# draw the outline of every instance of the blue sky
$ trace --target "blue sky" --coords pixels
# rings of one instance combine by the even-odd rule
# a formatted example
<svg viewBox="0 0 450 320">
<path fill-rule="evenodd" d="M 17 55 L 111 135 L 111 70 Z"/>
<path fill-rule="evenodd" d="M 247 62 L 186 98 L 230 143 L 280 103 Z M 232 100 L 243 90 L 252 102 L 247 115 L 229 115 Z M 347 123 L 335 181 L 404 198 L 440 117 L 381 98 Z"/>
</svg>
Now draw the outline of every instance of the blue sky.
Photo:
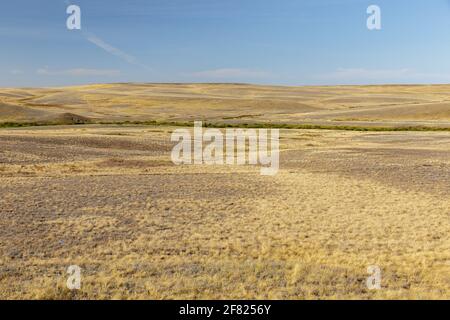
<svg viewBox="0 0 450 320">
<path fill-rule="evenodd" d="M 0 10 L 0 87 L 25 86 L 48 86 L 111 82 L 239 82 L 290 85 L 412 83 L 450 83 L 450 1 L 445 0 L 252 0 L 85 0 L 17 0 L 1 2 Z M 67 3 L 80 5 L 82 14 L 82 30 L 66 30 Z M 382 31 L 369 31 L 366 26 L 367 7 L 372 4 L 380 5 L 382 16 Z"/>
</svg>

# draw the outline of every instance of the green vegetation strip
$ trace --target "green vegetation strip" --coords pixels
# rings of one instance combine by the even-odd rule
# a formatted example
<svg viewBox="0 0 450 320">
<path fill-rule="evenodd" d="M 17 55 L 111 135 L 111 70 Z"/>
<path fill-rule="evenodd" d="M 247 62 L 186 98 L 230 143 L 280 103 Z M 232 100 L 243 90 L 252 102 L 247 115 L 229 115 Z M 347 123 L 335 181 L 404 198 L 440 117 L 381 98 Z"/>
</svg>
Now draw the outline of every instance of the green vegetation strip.
<svg viewBox="0 0 450 320">
<path fill-rule="evenodd" d="M 450 127 L 439 127 L 417 126 L 384 127 L 380 127 L 339 125 L 300 124 L 261 123 L 238 123 L 234 124 L 226 123 L 214 123 L 203 121 L 203 127 L 208 128 L 256 128 L 279 129 L 309 129 L 332 130 L 361 131 L 384 131 L 382 132 L 399 131 L 450 131 Z M 0 128 L 14 128 L 40 126 L 76 125 L 90 124 L 111 125 L 133 125 L 158 126 L 194 127 L 194 122 L 159 121 L 127 121 L 123 122 L 97 122 L 75 123 L 38 122 L 6 122 L 0 123 Z"/>
</svg>

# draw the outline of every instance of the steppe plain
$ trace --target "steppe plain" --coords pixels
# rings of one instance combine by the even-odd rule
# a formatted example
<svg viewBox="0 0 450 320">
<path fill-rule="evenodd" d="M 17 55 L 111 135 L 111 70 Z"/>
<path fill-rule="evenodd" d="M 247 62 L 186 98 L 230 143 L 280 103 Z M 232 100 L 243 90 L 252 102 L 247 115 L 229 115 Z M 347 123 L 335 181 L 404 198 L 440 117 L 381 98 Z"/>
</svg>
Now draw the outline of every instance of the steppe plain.
<svg viewBox="0 0 450 320">
<path fill-rule="evenodd" d="M 450 92 L 450 86 L 269 87 L 238 84 L 111 84 L 76 87 L 35 89 L 0 89 L 0 214 L 0 298 L 9 299 L 225 299 L 450 299 Z M 284 125 L 312 124 L 323 129 L 281 129 L 280 172 L 275 176 L 261 176 L 258 166 L 175 166 L 169 157 L 174 143 L 169 141 L 172 130 L 195 120 L 203 120 L 219 126 Z M 67 267 L 78 264 L 82 270 L 82 289 L 71 291 L 66 288 Z M 369 290 L 366 285 L 367 267 L 377 265 L 382 271 L 381 290 Z"/>
</svg>

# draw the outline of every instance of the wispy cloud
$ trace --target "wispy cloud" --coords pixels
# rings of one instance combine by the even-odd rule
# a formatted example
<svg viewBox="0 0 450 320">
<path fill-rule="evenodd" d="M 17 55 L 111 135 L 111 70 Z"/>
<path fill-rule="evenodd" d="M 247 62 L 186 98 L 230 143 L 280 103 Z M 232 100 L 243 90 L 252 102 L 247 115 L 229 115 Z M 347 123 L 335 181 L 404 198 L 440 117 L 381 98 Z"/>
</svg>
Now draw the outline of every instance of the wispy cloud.
<svg viewBox="0 0 450 320">
<path fill-rule="evenodd" d="M 450 74 L 442 73 L 425 73 L 406 68 L 398 69 L 376 69 L 354 68 L 340 68 L 334 71 L 316 76 L 315 79 L 332 83 L 350 84 L 355 83 L 395 83 L 399 82 L 408 83 L 443 82 L 450 82 Z"/>
<path fill-rule="evenodd" d="M 264 78 L 271 75 L 267 72 L 256 70 L 245 69 L 235 68 L 223 68 L 219 69 L 208 70 L 191 73 L 190 76 L 199 78 L 220 79 L 253 79 Z"/>
<path fill-rule="evenodd" d="M 389 78 L 396 78 L 403 77 L 411 72 L 409 69 L 375 69 L 353 68 L 340 68 L 335 71 L 328 73 L 319 75 L 317 78 L 323 79 L 336 80 L 353 80 L 364 79 L 379 80 Z"/>
<path fill-rule="evenodd" d="M 21 75 L 25 73 L 21 70 L 19 69 L 18 69 L 14 69 L 10 71 L 10 74 L 15 75 Z"/>
<path fill-rule="evenodd" d="M 130 64 L 138 66 L 148 71 L 152 70 L 151 68 L 139 62 L 133 55 L 129 54 L 114 46 L 108 43 L 104 40 L 92 33 L 85 31 L 81 32 L 86 39 L 86 40 L 110 54 L 116 56 Z M 69 0 L 64 0 L 65 4 L 68 5 L 74 4 Z"/>
<path fill-rule="evenodd" d="M 111 69 L 96 69 L 80 68 L 61 70 L 50 70 L 47 68 L 41 68 L 36 71 L 37 75 L 56 76 L 64 75 L 67 76 L 76 76 L 74 77 L 83 76 L 115 76 L 120 75 L 120 71 Z"/>
<path fill-rule="evenodd" d="M 124 52 L 117 48 L 116 48 L 94 35 L 90 34 L 91 35 L 87 35 L 87 40 L 97 46 L 109 53 L 118 57 L 119 57 L 129 63 L 134 64 L 137 62 L 136 58 Z"/>
<path fill-rule="evenodd" d="M 90 42 L 110 54 L 118 57 L 130 64 L 136 65 L 141 67 L 149 71 L 152 69 L 141 63 L 133 56 L 113 46 L 102 39 L 91 33 L 84 33 L 85 38 Z"/>
</svg>

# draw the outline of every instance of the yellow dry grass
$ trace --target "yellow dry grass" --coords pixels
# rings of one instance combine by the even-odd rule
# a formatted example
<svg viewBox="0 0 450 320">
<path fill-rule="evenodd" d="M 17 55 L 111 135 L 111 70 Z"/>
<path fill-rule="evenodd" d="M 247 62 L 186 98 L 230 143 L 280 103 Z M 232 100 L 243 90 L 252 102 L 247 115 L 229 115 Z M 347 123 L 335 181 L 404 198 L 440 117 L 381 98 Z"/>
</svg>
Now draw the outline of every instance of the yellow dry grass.
<svg viewBox="0 0 450 320">
<path fill-rule="evenodd" d="M 256 166 L 174 166 L 170 160 L 170 127 L 81 126 L 0 130 L 0 298 L 13 299 L 31 298 L 60 299 L 319 299 L 450 299 L 450 133 L 433 132 L 366 133 L 311 130 L 282 130 L 281 135 L 281 171 L 274 177 L 261 176 Z M 82 287 L 78 292 L 66 289 L 67 268 L 70 264 L 82 267 Z M 377 264 L 382 270 L 382 290 L 367 290 L 367 268 Z"/>
<path fill-rule="evenodd" d="M 94 121 L 189 121 L 205 119 L 211 122 L 230 123 L 250 123 L 325 124 L 383 126 L 449 126 L 450 114 L 450 85 L 414 86 L 349 86 L 303 87 L 262 86 L 239 84 L 101 84 L 87 86 L 39 89 L 0 89 L 0 122 L 49 121 L 64 122 L 69 117 L 80 117 Z"/>
</svg>

